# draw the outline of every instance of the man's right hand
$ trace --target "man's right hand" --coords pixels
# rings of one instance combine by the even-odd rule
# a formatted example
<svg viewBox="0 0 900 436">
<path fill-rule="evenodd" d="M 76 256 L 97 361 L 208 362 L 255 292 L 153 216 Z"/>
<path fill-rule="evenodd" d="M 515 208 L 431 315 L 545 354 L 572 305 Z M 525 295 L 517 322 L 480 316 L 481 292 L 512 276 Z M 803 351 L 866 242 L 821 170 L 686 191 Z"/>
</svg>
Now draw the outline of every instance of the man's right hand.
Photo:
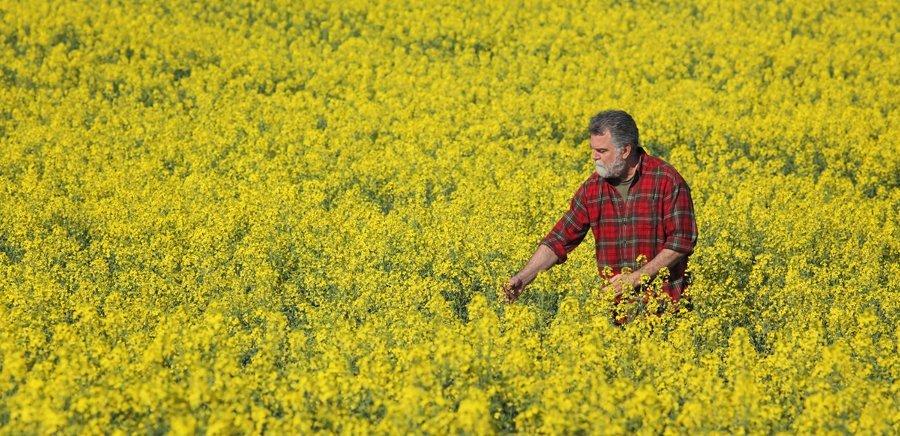
<svg viewBox="0 0 900 436">
<path fill-rule="evenodd" d="M 539 272 L 544 271 L 556 264 L 558 260 L 557 256 L 550 247 L 544 244 L 540 244 L 538 248 L 532 256 L 527 265 L 510 279 L 502 288 L 507 303 L 512 303 L 519 297 L 524 290 L 536 277 Z"/>
<path fill-rule="evenodd" d="M 523 279 L 517 276 L 513 276 L 503 287 L 503 290 L 507 303 L 511 303 L 515 301 L 523 291 L 526 285 L 527 285 Z"/>
</svg>

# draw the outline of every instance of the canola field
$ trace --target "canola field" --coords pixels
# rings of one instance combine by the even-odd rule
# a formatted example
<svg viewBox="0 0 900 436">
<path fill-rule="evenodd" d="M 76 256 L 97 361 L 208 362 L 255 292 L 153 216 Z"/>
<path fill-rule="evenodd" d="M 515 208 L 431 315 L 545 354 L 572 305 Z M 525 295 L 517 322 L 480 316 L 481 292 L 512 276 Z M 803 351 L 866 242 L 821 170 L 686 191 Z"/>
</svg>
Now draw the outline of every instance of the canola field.
<svg viewBox="0 0 900 436">
<path fill-rule="evenodd" d="M 892 1 L 489 1 L 245 1 L 0 1 L 0 434 L 438 433 L 895 433 L 900 427 L 900 116 L 900 3 Z M 690 184 L 700 236 L 690 261 L 692 309 L 639 317 L 620 328 L 610 318 L 611 298 L 602 294 L 590 236 L 561 264 L 540 275 L 517 302 L 506 305 L 497 292 L 525 263 L 594 168 L 586 135 L 589 116 L 608 107 L 623 109 L 635 116 L 645 150 L 671 163 Z"/>
</svg>

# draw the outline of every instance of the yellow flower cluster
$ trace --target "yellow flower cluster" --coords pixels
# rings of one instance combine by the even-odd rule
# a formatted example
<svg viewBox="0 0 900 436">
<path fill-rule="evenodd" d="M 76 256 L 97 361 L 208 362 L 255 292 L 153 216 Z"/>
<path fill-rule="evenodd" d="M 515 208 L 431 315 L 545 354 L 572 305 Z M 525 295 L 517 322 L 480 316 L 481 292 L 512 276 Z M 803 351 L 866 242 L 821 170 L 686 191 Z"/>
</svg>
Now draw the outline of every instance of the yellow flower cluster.
<svg viewBox="0 0 900 436">
<path fill-rule="evenodd" d="M 308 1 L 0 1 L 0 433 L 362 433 L 507 433 L 893 433 L 900 427 L 900 131 L 898 127 L 900 2 L 786 1 L 606 2 L 529 0 L 504 2 Z M 496 290 L 523 265 L 593 168 L 585 130 L 589 116 L 604 108 L 624 108 L 636 118 L 645 149 L 673 164 L 691 186 L 700 236 L 691 268 L 690 304 L 676 309 L 636 297 L 629 324 L 613 325 L 611 296 L 602 294 L 590 237 L 561 265 L 538 277 L 515 304 L 503 305 Z"/>
</svg>

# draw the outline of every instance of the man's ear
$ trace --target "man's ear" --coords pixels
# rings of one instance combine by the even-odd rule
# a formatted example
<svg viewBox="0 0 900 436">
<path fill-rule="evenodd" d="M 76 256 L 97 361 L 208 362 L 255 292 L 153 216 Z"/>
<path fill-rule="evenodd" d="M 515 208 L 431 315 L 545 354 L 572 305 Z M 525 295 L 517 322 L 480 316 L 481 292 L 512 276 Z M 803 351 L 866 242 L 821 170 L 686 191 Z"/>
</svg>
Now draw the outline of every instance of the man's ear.
<svg viewBox="0 0 900 436">
<path fill-rule="evenodd" d="M 634 149 L 633 145 L 629 144 L 627 144 L 623 146 L 623 152 L 624 154 L 623 159 L 628 159 L 633 153 Z"/>
</svg>

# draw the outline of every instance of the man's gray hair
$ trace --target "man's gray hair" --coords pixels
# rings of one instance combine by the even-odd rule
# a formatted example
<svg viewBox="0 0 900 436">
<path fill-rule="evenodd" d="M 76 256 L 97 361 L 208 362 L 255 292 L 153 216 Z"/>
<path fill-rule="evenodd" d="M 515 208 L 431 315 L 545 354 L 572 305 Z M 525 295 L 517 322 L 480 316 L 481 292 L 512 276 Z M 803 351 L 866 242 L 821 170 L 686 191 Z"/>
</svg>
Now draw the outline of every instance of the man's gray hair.
<svg viewBox="0 0 900 436">
<path fill-rule="evenodd" d="M 629 114 L 624 111 L 618 110 L 605 110 L 598 113 L 591 118 L 589 124 L 589 133 L 592 135 L 602 135 L 609 131 L 611 135 L 611 140 L 616 148 L 620 150 L 626 145 L 631 145 L 635 148 L 640 146 L 638 129 L 634 120 Z"/>
</svg>

